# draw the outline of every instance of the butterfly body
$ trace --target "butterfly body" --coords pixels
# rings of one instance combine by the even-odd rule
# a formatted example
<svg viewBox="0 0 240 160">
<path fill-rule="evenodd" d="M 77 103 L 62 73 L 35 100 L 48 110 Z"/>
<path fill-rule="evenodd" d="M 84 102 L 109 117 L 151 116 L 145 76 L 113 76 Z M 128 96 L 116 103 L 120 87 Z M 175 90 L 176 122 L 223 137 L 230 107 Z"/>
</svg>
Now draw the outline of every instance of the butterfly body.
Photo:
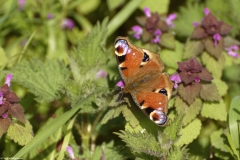
<svg viewBox="0 0 240 160">
<path fill-rule="evenodd" d="M 160 59 L 159 53 L 158 55 L 146 49 L 139 48 L 131 44 L 127 38 L 123 37 L 118 37 L 115 41 L 115 52 L 119 70 L 121 76 L 124 81 L 125 85 L 123 89 L 123 93 L 130 93 L 133 99 L 138 106 L 142 109 L 145 114 L 147 114 L 152 121 L 161 126 L 165 125 L 167 121 L 167 117 L 166 115 L 168 110 L 167 106 L 168 101 L 171 96 L 173 84 L 166 73 L 162 73 L 164 68 L 164 66 Z"/>
</svg>

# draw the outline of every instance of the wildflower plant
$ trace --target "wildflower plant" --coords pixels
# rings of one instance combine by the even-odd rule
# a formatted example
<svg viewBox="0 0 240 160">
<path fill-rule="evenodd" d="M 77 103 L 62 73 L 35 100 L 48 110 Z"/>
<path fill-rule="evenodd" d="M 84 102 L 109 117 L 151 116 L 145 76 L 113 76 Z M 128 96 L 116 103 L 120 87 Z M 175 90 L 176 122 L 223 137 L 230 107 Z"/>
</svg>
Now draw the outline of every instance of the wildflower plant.
<svg viewBox="0 0 240 160">
<path fill-rule="evenodd" d="M 240 2 L 229 0 L 227 4 L 225 0 L 197 1 L 187 1 L 183 4 L 174 4 L 170 1 L 113 1 L 109 0 L 105 2 L 95 1 L 38 1 L 19 0 L 1 2 L 0 22 L 1 26 L 0 39 L 0 79 L 2 80 L 0 90 L 0 157 L 31 159 L 102 159 L 189 159 L 193 158 L 206 159 L 208 154 L 213 158 L 239 160 L 240 155 L 239 148 L 239 122 L 240 118 L 239 109 L 240 79 L 239 36 L 240 32 L 239 9 Z M 168 104 L 168 125 L 164 127 L 159 127 L 148 118 L 136 105 L 130 96 L 121 92 L 125 82 L 121 81 L 114 55 L 113 42 L 117 36 L 127 36 L 137 46 L 143 47 L 159 54 L 167 73 L 174 84 L 172 96 Z"/>
</svg>

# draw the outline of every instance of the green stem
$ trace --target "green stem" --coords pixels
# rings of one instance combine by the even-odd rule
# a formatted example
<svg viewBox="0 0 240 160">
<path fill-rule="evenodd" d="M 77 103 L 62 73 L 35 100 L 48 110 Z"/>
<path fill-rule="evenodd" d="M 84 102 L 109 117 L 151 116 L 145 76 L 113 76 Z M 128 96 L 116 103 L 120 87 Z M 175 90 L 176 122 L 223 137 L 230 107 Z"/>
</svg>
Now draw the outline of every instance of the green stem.
<svg viewBox="0 0 240 160">
<path fill-rule="evenodd" d="M 122 25 L 131 15 L 139 6 L 140 2 L 141 4 L 143 0 L 131 0 L 131 2 L 130 0 L 126 6 L 125 4 L 125 7 L 116 15 L 114 17 L 109 23 L 107 27 L 108 31 L 107 35 L 108 37 Z"/>
<path fill-rule="evenodd" d="M 26 51 L 26 49 L 27 49 L 29 45 L 36 33 L 36 29 L 31 35 L 23 49 L 22 52 L 21 52 L 17 62 L 18 63 L 21 61 L 23 56 Z"/>
</svg>

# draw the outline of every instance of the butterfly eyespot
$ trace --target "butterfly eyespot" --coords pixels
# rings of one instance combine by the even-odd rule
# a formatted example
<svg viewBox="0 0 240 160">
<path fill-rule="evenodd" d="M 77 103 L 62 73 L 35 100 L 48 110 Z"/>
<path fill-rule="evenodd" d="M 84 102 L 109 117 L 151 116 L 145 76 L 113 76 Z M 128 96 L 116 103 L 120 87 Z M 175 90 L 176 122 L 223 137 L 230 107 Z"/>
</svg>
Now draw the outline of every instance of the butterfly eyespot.
<svg viewBox="0 0 240 160">
<path fill-rule="evenodd" d="M 150 115 L 150 119 L 156 123 L 156 124 L 161 125 L 165 124 L 167 120 L 167 117 L 163 111 L 159 110 L 154 110 Z"/>
<path fill-rule="evenodd" d="M 142 62 L 146 62 L 149 61 L 149 57 L 146 52 L 144 52 L 144 56 L 142 60 Z"/>
<path fill-rule="evenodd" d="M 167 92 L 163 87 L 159 92 L 159 93 L 163 94 L 167 96 Z"/>
<path fill-rule="evenodd" d="M 129 47 L 127 41 L 122 39 L 120 39 L 116 41 L 115 46 L 115 53 L 117 56 L 121 56 L 126 55 L 129 49 Z"/>
</svg>

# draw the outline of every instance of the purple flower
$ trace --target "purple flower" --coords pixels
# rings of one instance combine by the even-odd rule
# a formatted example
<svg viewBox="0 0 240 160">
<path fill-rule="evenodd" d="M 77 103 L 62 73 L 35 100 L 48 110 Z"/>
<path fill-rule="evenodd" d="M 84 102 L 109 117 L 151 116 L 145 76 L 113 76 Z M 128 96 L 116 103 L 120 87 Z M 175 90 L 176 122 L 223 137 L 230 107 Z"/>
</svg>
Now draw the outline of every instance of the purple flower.
<svg viewBox="0 0 240 160">
<path fill-rule="evenodd" d="M 199 25 L 199 23 L 198 22 L 194 22 L 191 24 L 195 27 Z"/>
<path fill-rule="evenodd" d="M 239 47 L 236 45 L 232 45 L 234 46 L 226 47 L 225 50 L 227 51 L 228 55 L 234 57 L 234 58 L 238 58 L 239 55 L 237 51 L 239 50 Z"/>
<path fill-rule="evenodd" d="M 9 116 L 5 113 L 3 114 L 2 115 L 3 118 L 7 118 Z"/>
<path fill-rule="evenodd" d="M 175 14 L 172 14 L 168 15 L 168 16 L 166 20 L 166 22 L 168 25 L 169 26 L 173 28 L 175 27 L 172 21 L 176 19 L 177 17 L 177 15 Z"/>
<path fill-rule="evenodd" d="M 3 95 L 0 91 L 0 105 L 4 104 L 3 103 Z"/>
<path fill-rule="evenodd" d="M 216 47 L 218 42 L 221 38 L 221 35 L 218 33 L 217 33 L 213 35 L 214 45 L 214 47 Z"/>
<path fill-rule="evenodd" d="M 18 0 L 18 8 L 20 12 L 26 4 L 25 0 Z"/>
<path fill-rule="evenodd" d="M 5 84 L 7 84 L 10 88 L 11 84 L 12 74 L 7 74 L 6 78 L 5 79 Z"/>
<path fill-rule="evenodd" d="M 74 155 L 73 149 L 69 146 L 68 147 L 67 145 L 66 150 L 70 158 L 73 159 L 75 158 Z"/>
<path fill-rule="evenodd" d="M 124 88 L 125 84 L 123 80 L 121 80 L 115 85 L 121 88 L 122 90 Z"/>
<path fill-rule="evenodd" d="M 104 147 L 102 147 L 102 151 L 101 160 L 105 160 L 105 158 Z"/>
<path fill-rule="evenodd" d="M 149 8 L 145 7 L 143 11 L 144 11 L 145 16 L 149 18 L 150 16 L 151 18 L 151 10 L 150 12 Z"/>
<path fill-rule="evenodd" d="M 141 36 L 143 32 L 143 30 L 140 26 L 136 25 L 132 27 L 132 29 L 134 32 L 134 36 L 136 39 L 140 39 Z"/>
<path fill-rule="evenodd" d="M 204 8 L 204 14 L 207 16 L 210 12 L 211 11 L 207 8 Z"/>
<path fill-rule="evenodd" d="M 176 89 L 178 87 L 178 83 L 182 82 L 181 81 L 181 79 L 179 75 L 180 74 L 173 74 L 170 78 L 170 80 L 174 82 L 174 88 Z"/>
<path fill-rule="evenodd" d="M 158 44 L 156 43 L 160 43 L 160 36 L 159 35 L 155 36 L 155 38 L 153 39 L 153 43 Z"/>
<path fill-rule="evenodd" d="M 108 74 L 103 70 L 99 70 L 96 74 L 96 78 L 100 78 L 101 77 L 102 78 L 106 78 Z"/>
<path fill-rule="evenodd" d="M 195 82 L 199 83 L 200 82 L 200 78 L 198 77 L 196 77 L 195 80 Z"/>
<path fill-rule="evenodd" d="M 68 18 L 65 18 L 62 22 L 62 27 L 63 29 L 67 29 L 72 30 L 74 27 L 75 26 L 74 21 Z"/>
<path fill-rule="evenodd" d="M 49 19 L 49 20 L 53 18 L 54 17 L 52 13 L 50 13 L 47 15 L 47 19 Z"/>
</svg>

